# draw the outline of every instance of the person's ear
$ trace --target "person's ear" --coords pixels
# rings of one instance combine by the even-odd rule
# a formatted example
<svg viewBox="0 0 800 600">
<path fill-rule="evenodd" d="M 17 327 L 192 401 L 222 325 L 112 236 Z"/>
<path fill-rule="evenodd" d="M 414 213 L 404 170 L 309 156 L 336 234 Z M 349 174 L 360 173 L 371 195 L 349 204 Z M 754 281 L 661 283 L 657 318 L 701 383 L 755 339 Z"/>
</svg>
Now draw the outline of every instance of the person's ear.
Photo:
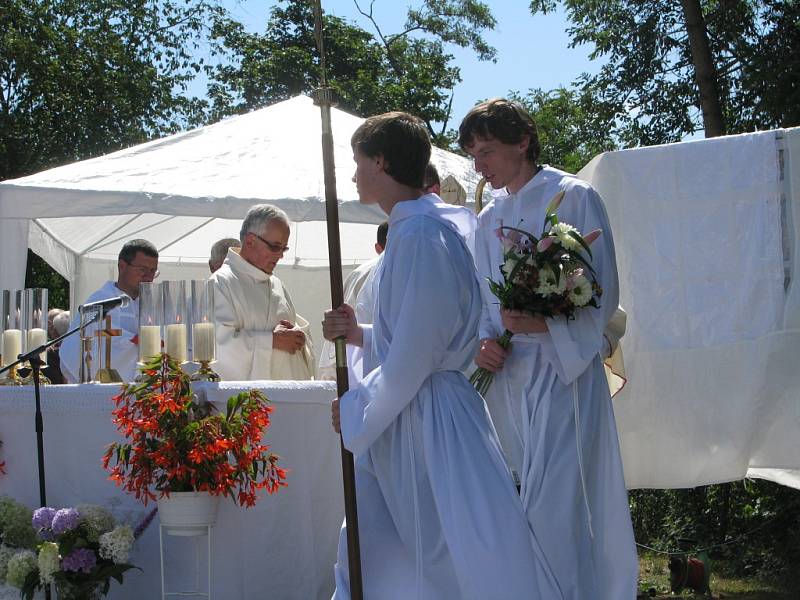
<svg viewBox="0 0 800 600">
<path fill-rule="evenodd" d="M 526 154 L 528 149 L 530 145 L 530 136 L 526 133 L 522 138 L 518 144 L 519 149 L 520 149 L 522 154 Z"/>
</svg>

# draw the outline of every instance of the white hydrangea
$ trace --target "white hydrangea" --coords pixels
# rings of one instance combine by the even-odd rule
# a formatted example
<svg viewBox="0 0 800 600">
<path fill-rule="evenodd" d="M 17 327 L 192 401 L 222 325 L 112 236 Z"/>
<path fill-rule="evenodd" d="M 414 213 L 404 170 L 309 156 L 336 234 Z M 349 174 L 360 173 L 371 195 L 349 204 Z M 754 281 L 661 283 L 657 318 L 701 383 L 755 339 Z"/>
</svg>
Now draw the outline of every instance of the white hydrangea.
<svg viewBox="0 0 800 600">
<path fill-rule="evenodd" d="M 37 569 L 37 558 L 33 551 L 28 550 L 19 551 L 8 561 L 6 577 L 6 581 L 8 584 L 21 589 L 23 586 L 29 574 Z"/>
<path fill-rule="evenodd" d="M 585 305 L 592 299 L 592 288 L 590 283 L 584 276 L 580 276 L 575 279 L 574 284 L 568 295 L 571 302 L 576 306 L 580 307 Z"/>
<path fill-rule="evenodd" d="M 40 546 L 38 560 L 39 575 L 40 581 L 44 584 L 48 584 L 53 582 L 53 575 L 60 570 L 60 563 L 59 548 L 57 544 L 52 542 L 45 542 Z"/>
<path fill-rule="evenodd" d="M 579 242 L 570 235 L 570 232 L 579 232 L 576 228 L 566 223 L 559 222 L 551 228 L 551 232 L 557 236 L 560 245 L 564 248 L 570 250 L 575 250 L 577 251 L 583 249 Z"/>
<path fill-rule="evenodd" d="M 99 540 L 100 546 L 99 553 L 102 558 L 111 560 L 117 564 L 122 564 L 127 562 L 131 548 L 134 542 L 134 537 L 132 529 L 126 525 L 116 527 L 113 531 L 101 535 Z"/>
<path fill-rule="evenodd" d="M 6 579 L 7 569 L 8 563 L 17 550 L 4 544 L 0 544 L 0 584 L 5 583 Z"/>
<path fill-rule="evenodd" d="M 553 294 L 562 294 L 566 289 L 566 277 L 560 272 L 560 277 L 556 278 L 556 275 L 552 268 L 546 266 L 539 270 L 538 277 L 538 285 L 536 291 L 539 295 L 546 296 Z"/>
<path fill-rule="evenodd" d="M 114 518 L 110 512 L 101 506 L 86 504 L 81 504 L 75 507 L 80 516 L 81 520 L 87 527 L 87 536 L 90 542 L 97 542 L 101 534 L 111 531 L 114 528 L 115 522 Z"/>
</svg>

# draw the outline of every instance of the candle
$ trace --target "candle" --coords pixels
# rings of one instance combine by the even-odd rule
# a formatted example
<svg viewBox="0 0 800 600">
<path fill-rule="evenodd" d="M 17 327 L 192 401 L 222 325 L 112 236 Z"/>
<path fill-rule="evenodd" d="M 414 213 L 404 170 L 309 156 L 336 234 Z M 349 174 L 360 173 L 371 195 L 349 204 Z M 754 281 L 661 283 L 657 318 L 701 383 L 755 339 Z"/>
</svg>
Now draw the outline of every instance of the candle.
<svg viewBox="0 0 800 600">
<path fill-rule="evenodd" d="M 215 323 L 201 322 L 193 324 L 193 358 L 195 362 L 212 362 L 215 358 Z"/>
<path fill-rule="evenodd" d="M 167 354 L 174 360 L 180 363 L 187 362 L 187 332 L 185 324 L 181 323 L 167 325 L 166 330 L 166 342 Z"/>
<path fill-rule="evenodd" d="M 41 345 L 45 344 L 47 340 L 47 333 L 44 329 L 38 328 L 32 328 L 27 331 L 27 347 L 28 351 L 32 350 Z M 46 352 L 42 352 L 39 359 L 46 363 Z"/>
<path fill-rule="evenodd" d="M 5 366 L 16 361 L 18 356 L 21 352 L 21 342 L 22 338 L 20 329 L 8 329 L 3 332 L 3 359 Z"/>
<path fill-rule="evenodd" d="M 145 363 L 149 361 L 152 357 L 160 354 L 161 350 L 161 339 L 160 326 L 154 325 L 140 326 L 139 331 L 139 362 Z"/>
</svg>

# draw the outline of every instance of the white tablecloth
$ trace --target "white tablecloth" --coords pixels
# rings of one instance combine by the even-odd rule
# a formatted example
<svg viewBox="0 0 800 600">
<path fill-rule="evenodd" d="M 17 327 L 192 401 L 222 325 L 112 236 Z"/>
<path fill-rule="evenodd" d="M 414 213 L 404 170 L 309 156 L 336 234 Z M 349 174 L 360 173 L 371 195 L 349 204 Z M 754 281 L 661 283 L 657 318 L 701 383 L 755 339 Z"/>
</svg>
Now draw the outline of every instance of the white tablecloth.
<svg viewBox="0 0 800 600">
<path fill-rule="evenodd" d="M 330 425 L 330 399 L 336 395 L 333 382 L 231 382 L 207 385 L 208 397 L 223 408 L 228 396 L 251 387 L 259 387 L 273 403 L 272 424 L 266 438 L 273 451 L 282 456 L 281 465 L 289 468 L 288 487 L 272 497 L 264 494 L 254 508 L 244 509 L 223 498 L 212 536 L 212 596 L 219 600 L 314 599 L 330 598 L 333 588 L 333 571 L 338 533 L 343 517 L 339 442 Z M 44 386 L 42 394 L 47 501 L 50 506 L 61 507 L 84 503 L 100 504 L 135 522 L 150 510 L 117 488 L 101 467 L 101 458 L 106 445 L 120 438 L 111 422 L 112 396 L 118 392 L 118 385 Z M 0 494 L 7 494 L 34 508 L 39 502 L 33 391 L 31 387 L 0 388 L 0 460 L 6 460 L 8 474 L 0 477 Z M 127 572 L 123 587 L 112 581 L 111 600 L 139 600 L 160 598 L 158 523 L 157 518 L 139 541 L 130 561 L 144 570 Z M 199 585 L 205 588 L 206 538 L 178 538 L 165 535 L 166 591 L 195 589 L 199 557 Z"/>
</svg>

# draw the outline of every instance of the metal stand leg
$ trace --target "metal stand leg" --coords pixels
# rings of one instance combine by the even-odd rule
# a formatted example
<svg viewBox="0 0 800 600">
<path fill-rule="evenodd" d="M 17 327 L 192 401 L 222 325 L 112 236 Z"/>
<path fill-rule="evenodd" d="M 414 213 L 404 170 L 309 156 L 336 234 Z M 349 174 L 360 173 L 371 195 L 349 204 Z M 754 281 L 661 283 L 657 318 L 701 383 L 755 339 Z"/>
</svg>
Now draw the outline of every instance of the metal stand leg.
<svg viewBox="0 0 800 600">
<path fill-rule="evenodd" d="M 162 600 L 167 600 L 168 596 L 186 597 L 186 596 L 207 598 L 208 600 L 212 600 L 212 587 L 211 573 L 212 555 L 211 551 L 212 545 L 212 525 L 206 525 L 207 549 L 207 592 L 199 592 L 200 564 L 199 549 L 195 541 L 196 558 L 195 573 L 195 590 L 191 591 L 167 592 L 165 586 L 164 552 L 163 541 L 163 525 L 159 523 L 159 539 L 161 571 L 161 593 Z"/>
</svg>

